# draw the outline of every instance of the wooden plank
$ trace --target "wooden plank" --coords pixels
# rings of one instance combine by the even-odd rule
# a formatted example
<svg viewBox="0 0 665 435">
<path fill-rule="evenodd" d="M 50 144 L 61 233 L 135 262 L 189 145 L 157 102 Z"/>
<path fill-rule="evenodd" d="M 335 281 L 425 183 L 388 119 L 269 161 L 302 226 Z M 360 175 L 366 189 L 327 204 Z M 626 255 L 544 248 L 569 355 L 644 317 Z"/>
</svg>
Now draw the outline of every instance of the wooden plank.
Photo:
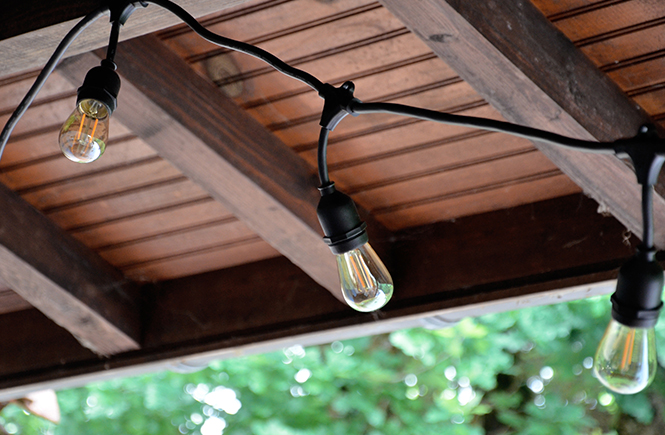
<svg viewBox="0 0 665 435">
<path fill-rule="evenodd" d="M 597 65 L 602 68 L 621 62 L 641 56 L 649 54 L 662 49 L 665 45 L 665 24 L 662 23 L 656 26 L 650 27 L 594 42 L 581 47 L 581 51 L 585 54 Z"/>
<path fill-rule="evenodd" d="M 431 50 L 414 35 L 404 29 L 402 32 L 390 33 L 380 40 L 309 61 L 300 63 L 298 67 L 317 77 L 324 82 L 340 84 L 348 80 L 354 80 L 371 74 L 377 71 L 383 71 L 388 66 L 403 62 L 405 58 L 418 58 L 422 56 L 431 55 Z M 234 97 L 237 102 L 242 103 L 244 107 L 256 105 L 266 101 L 271 101 L 290 95 L 296 95 L 300 93 L 311 92 L 311 88 L 276 71 L 271 71 L 256 77 L 246 77 L 237 74 L 235 81 L 232 75 L 228 78 L 229 88 L 241 87 L 240 93 L 234 91 Z M 213 66 L 214 60 L 210 60 L 208 64 L 213 70 L 207 74 L 211 77 L 223 77 L 231 72 L 215 72 Z M 229 89 L 222 85 L 222 90 Z"/>
<path fill-rule="evenodd" d="M 55 183 L 75 177 L 81 177 L 94 174 L 103 171 L 109 171 L 157 156 L 156 152 L 144 142 L 138 138 L 128 137 L 121 141 L 110 141 L 103 156 L 93 165 L 77 164 L 63 157 L 61 153 L 57 154 L 54 159 L 43 160 L 32 164 L 25 164 L 13 169 L 5 169 L 0 176 L 0 180 L 6 185 L 14 190 L 30 189 L 49 184 Z"/>
<path fill-rule="evenodd" d="M 357 98 L 364 100 L 384 101 L 394 99 L 393 95 L 403 95 L 414 89 L 420 89 L 426 86 L 438 83 L 449 83 L 459 81 L 456 74 L 438 58 L 426 58 L 402 67 L 361 78 L 355 81 Z M 319 118 L 323 107 L 323 101 L 314 91 L 283 99 L 247 109 L 248 113 L 265 125 L 277 122 L 288 122 L 295 119 L 309 117 Z"/>
<path fill-rule="evenodd" d="M 180 206 L 158 211 L 154 213 L 149 213 L 134 215 L 105 222 L 81 227 L 72 231 L 73 235 L 84 243 L 96 249 L 160 235 L 165 232 L 169 232 L 179 230 L 204 223 L 235 220 L 232 214 L 221 204 L 209 197 L 205 197 L 195 201 L 191 201 Z"/>
<path fill-rule="evenodd" d="M 170 180 L 182 174 L 169 163 L 157 157 L 150 157 L 146 159 L 135 161 L 132 165 L 128 165 L 109 172 L 101 171 L 78 178 L 72 178 L 19 191 L 22 197 L 39 209 L 46 210 L 67 205 L 76 204 L 112 194 L 134 189 L 161 181 Z"/>
<path fill-rule="evenodd" d="M 157 183 L 132 191 L 127 191 L 114 195 L 110 195 L 86 202 L 66 207 L 54 208 L 47 213 L 48 217 L 67 230 L 75 230 L 112 221 L 150 214 L 181 206 L 188 203 L 199 201 L 209 196 L 199 186 L 181 175 L 172 179 Z"/>
<path fill-rule="evenodd" d="M 3 185 L 0 185 L 0 207 L 3 211 L 0 223 L 0 276 L 3 281 L 32 305 L 70 332 L 85 346 L 103 356 L 139 348 L 140 334 L 139 308 L 134 287 L 124 276 L 97 255 L 65 233 L 52 222 Z"/>
<path fill-rule="evenodd" d="M 634 105 L 608 77 L 601 72 L 527 0 L 470 4 L 456 0 L 426 0 L 413 5 L 393 0 L 382 0 L 383 4 L 396 15 L 469 83 L 509 121 L 544 129 L 566 135 L 588 139 L 611 140 L 635 135 L 640 126 L 651 121 L 645 112 Z M 535 144 L 543 152 L 589 195 L 597 200 L 631 231 L 641 234 L 640 190 L 633 173 L 624 163 L 611 156 L 592 155 Z M 656 246 L 665 247 L 665 202 L 660 194 L 655 196 Z"/>
<path fill-rule="evenodd" d="M 404 242 L 399 244 L 399 262 L 394 268 L 399 280 L 417 279 L 417 285 L 394 296 L 399 298 L 428 297 L 428 286 L 440 286 L 442 290 L 470 296 L 476 292 L 466 287 L 470 282 L 479 287 L 497 282 L 497 277 L 519 283 L 529 282 L 532 273 L 553 277 L 563 277 L 559 273 L 574 265 L 592 267 L 612 259 L 620 252 L 631 256 L 632 247 L 623 243 L 623 227 L 610 217 L 604 217 L 596 212 L 597 204 L 578 194 L 563 198 L 539 202 L 514 208 L 457 219 L 453 222 L 431 225 L 400 233 L 404 238 Z M 409 236 L 418 234 L 417 241 L 409 240 Z M 489 222 L 488 217 L 494 217 L 494 222 Z M 592 257 L 583 258 L 592 251 Z M 538 223 L 529 222 L 533 217 Z"/>
<path fill-rule="evenodd" d="M 470 172 L 474 171 L 472 166 L 494 162 L 504 157 L 518 155 L 535 151 L 533 145 L 526 140 L 498 134 L 482 134 L 451 142 L 444 141 L 437 145 L 429 147 L 422 147 L 411 152 L 372 160 L 365 163 L 331 171 L 331 175 L 340 185 L 349 186 L 344 189 L 349 195 L 417 178 L 431 176 L 452 170 L 461 170 L 466 167 Z M 492 179 L 496 175 L 491 170 L 487 175 L 488 179 Z M 438 181 L 430 180 L 438 185 Z"/>
<path fill-rule="evenodd" d="M 609 0 L 559 0 L 555 1 L 547 0 L 533 0 L 534 5 L 538 7 L 542 12 L 548 16 L 554 16 L 577 11 L 597 5 L 601 5 L 607 2 Z"/>
<path fill-rule="evenodd" d="M 5 168 L 9 168 L 19 165 L 24 165 L 34 160 L 41 160 L 49 158 L 59 158 L 62 154 L 58 144 L 58 135 L 64 119 L 59 124 L 55 124 L 44 126 L 37 122 L 32 124 L 21 134 L 17 134 L 13 133 L 3 154 L 0 167 Z M 118 141 L 124 140 L 132 134 L 116 120 L 110 119 L 110 137 L 108 145 Z M 74 105 L 75 99 L 72 97 L 71 104 Z M 32 111 L 28 109 L 28 114 Z"/>
<path fill-rule="evenodd" d="M 14 129 L 13 134 L 22 135 L 29 133 L 31 131 L 51 126 L 56 126 L 60 127 L 75 108 L 76 94 L 72 93 L 56 100 L 43 100 L 32 105 L 29 111 L 23 116 Z M 0 125 L 4 126 L 11 115 L 11 111 L 6 111 L 0 118 Z M 55 136 L 55 144 L 57 147 L 57 135 Z"/>
<path fill-rule="evenodd" d="M 323 2 L 316 0 L 300 0 L 298 7 L 298 13 L 294 13 L 293 5 L 288 2 L 283 2 L 275 4 L 267 4 L 249 13 L 242 14 L 232 13 L 227 17 L 223 15 L 205 20 L 206 29 L 233 39 L 254 43 L 262 40 L 273 39 L 281 34 L 287 34 L 317 26 L 327 22 L 337 21 L 359 10 L 364 10 L 368 5 L 376 8 L 377 4 L 375 0 L 337 0 L 333 2 Z M 202 41 L 200 37 L 187 29 L 180 32 L 166 32 L 161 36 L 167 45 L 184 58 L 199 57 L 209 51 L 220 49 L 216 46 Z"/>
<path fill-rule="evenodd" d="M 39 72 L 35 72 L 22 74 L 12 78 L 0 81 L 0 112 L 13 111 L 16 106 L 20 103 L 32 85 Z M 74 95 L 77 87 L 63 78 L 53 74 L 45 83 L 35 100 L 35 104 L 47 99 L 53 99 L 65 94 Z"/>
<path fill-rule="evenodd" d="M 221 245 L 230 241 L 235 241 L 252 237 L 257 238 L 256 234 L 249 230 L 246 225 L 236 219 L 226 219 L 226 220 L 206 222 L 195 226 L 157 235 L 152 237 L 146 237 L 124 243 L 106 246 L 100 250 L 100 255 L 112 264 L 117 264 L 119 269 L 125 269 L 129 266 L 138 263 L 150 261 L 157 257 L 164 257 L 185 254 L 203 247 Z"/>
<path fill-rule="evenodd" d="M 193 273 L 203 273 L 242 265 L 280 256 L 281 254 L 266 242 L 255 236 L 247 239 L 233 240 L 218 245 L 204 246 L 189 252 L 155 259 L 123 268 L 125 274 L 139 280 L 145 277 L 162 280 L 172 279 L 189 276 Z"/>
<path fill-rule="evenodd" d="M 662 75 L 661 71 L 665 68 L 665 57 L 659 56 L 633 63 L 623 64 L 618 68 L 606 70 L 609 77 L 613 79 L 626 93 L 637 89 L 644 88 L 662 83 Z"/>
<path fill-rule="evenodd" d="M 422 121 L 414 121 L 402 119 L 395 124 L 389 125 L 378 124 L 376 131 L 370 130 L 365 134 L 361 131 L 357 133 L 347 130 L 336 131 L 330 136 L 328 155 L 330 171 L 354 166 L 374 160 L 402 154 L 440 144 L 462 140 L 467 136 L 481 133 L 474 129 Z M 466 116 L 476 116 L 494 119 L 501 118 L 497 111 L 489 105 L 485 104 L 477 108 L 457 112 Z M 299 154 L 313 165 L 316 165 L 316 149 L 309 148 Z M 358 118 L 354 118 L 346 121 L 343 125 L 352 128 Z"/>
<path fill-rule="evenodd" d="M 396 98 L 390 101 L 400 104 L 416 105 L 442 111 L 457 112 L 486 104 L 478 94 L 467 84 L 461 82 L 441 86 L 419 92 L 415 91 L 409 95 Z M 369 114 L 352 118 L 348 117 L 336 127 L 334 134 L 331 134 L 331 143 L 337 139 L 365 133 L 371 130 L 378 130 L 380 126 L 387 126 L 400 122 L 407 123 L 413 121 L 397 115 L 373 114 Z M 275 135 L 294 148 L 312 147 L 317 142 L 318 120 L 313 120 L 301 123 L 284 124 L 274 131 Z"/>
<path fill-rule="evenodd" d="M 217 200 L 221 202 L 261 237 L 303 269 L 332 293 L 341 298 L 334 257 L 321 239 L 321 231 L 315 211 L 319 195 L 315 188 L 318 184 L 305 162 L 223 95 L 214 85 L 192 72 L 189 66 L 154 37 L 145 37 L 122 45 L 116 61 L 122 66 L 120 73 L 124 76 L 123 91 L 124 102 L 114 115 L 146 141 Z M 80 80 L 80 73 L 76 63 L 71 63 L 63 70 L 75 80 Z M 155 62 L 164 66 L 158 71 L 150 66 Z"/>
<path fill-rule="evenodd" d="M 24 2 L 12 2 L 3 6 L 3 24 L 0 28 L 0 51 L 3 55 L 3 61 L 0 65 L 0 78 L 44 65 L 60 41 L 82 16 L 97 9 L 103 2 L 96 0 L 68 0 L 48 3 L 38 0 L 29 0 Z M 123 41 L 181 23 L 176 17 L 156 6 L 151 6 L 135 13 L 123 28 L 120 36 Z M 97 24 L 89 27 L 71 46 L 66 55 L 71 56 L 108 45 L 109 31 L 108 18 L 100 18 Z M 179 5 L 197 18 L 244 2 L 244 0 L 175 0 Z"/>
<path fill-rule="evenodd" d="M 634 100 L 649 113 L 655 115 L 660 115 L 665 113 L 665 89 L 659 88 L 654 91 L 634 96 Z"/>
<path fill-rule="evenodd" d="M 390 229 L 396 230 L 425 225 L 434 221 L 454 220 L 465 217 L 497 210 L 502 210 L 572 194 L 580 191 L 579 187 L 566 176 L 556 171 L 539 174 L 523 178 L 509 179 L 502 183 L 495 183 L 449 194 L 426 198 L 419 202 L 415 201 L 397 206 L 374 211 L 376 218 Z"/>
<path fill-rule="evenodd" d="M 579 14 L 555 21 L 555 26 L 574 42 L 579 44 L 590 38 L 597 38 L 602 35 L 633 27 L 665 16 L 665 6 L 662 2 L 650 0 L 633 0 L 625 2 L 617 2 L 613 4 L 609 4 L 605 7 L 589 10 Z"/>
<path fill-rule="evenodd" d="M 311 56 L 317 56 L 337 50 L 346 50 L 349 45 L 403 29 L 403 24 L 383 8 L 376 8 L 338 21 L 284 35 L 276 38 L 261 42 L 257 45 L 287 62 L 297 64 L 310 59 Z M 239 71 L 256 73 L 271 70 L 265 63 L 255 58 L 235 52 L 231 52 L 221 55 L 225 63 L 235 65 Z M 191 65 L 202 72 L 206 72 L 205 59 L 209 54 Z M 353 31 L 340 32 L 339 28 L 353 29 Z M 213 53 L 218 55 L 219 51 Z"/>
<path fill-rule="evenodd" d="M 368 186 L 361 190 L 354 189 L 353 198 L 365 207 L 372 211 L 421 201 L 428 198 L 454 194 L 463 191 L 469 191 L 483 186 L 500 184 L 506 181 L 530 177 L 557 169 L 552 162 L 532 147 L 523 153 L 509 154 L 468 166 L 444 163 L 440 166 L 408 174 Z"/>
<path fill-rule="evenodd" d="M 58 364 L 65 365 L 82 361 L 100 359 L 93 353 L 84 347 L 66 330 L 55 324 L 41 312 L 35 309 L 30 309 L 0 315 L 0 330 L 2 334 L 2 344 L 8 350 L 0 355 L 0 367 L 3 373 L 0 378 L 5 378 L 7 374 L 25 372 L 43 368 L 44 357 L 51 358 L 50 364 L 56 369 Z"/>
<path fill-rule="evenodd" d="M 37 383 L 77 376 L 107 373 L 132 366 L 182 358 L 211 358 L 242 352 L 243 346 L 257 346 L 290 337 L 297 337 L 358 326 L 357 334 L 376 331 L 379 326 L 481 303 L 540 294 L 546 290 L 608 279 L 614 276 L 620 263 L 632 255 L 633 248 L 623 243 L 623 227 L 613 219 L 601 216 L 596 212 L 597 204 L 578 195 L 428 226 L 397 234 L 396 252 L 400 261 L 391 270 L 398 289 L 392 302 L 377 316 L 355 312 L 337 303 L 326 292 L 316 291 L 317 285 L 305 274 L 283 257 L 201 275 L 164 282 L 146 299 L 154 303 L 146 332 L 145 346 L 141 350 L 100 361 L 94 358 L 83 359 L 75 352 L 71 352 L 63 365 L 53 348 L 31 353 L 33 341 L 15 347 L 20 354 L 12 357 L 15 362 L 30 354 L 30 371 L 16 364 L 5 367 L 6 352 L 0 355 L 0 387 L 6 395 L 8 388 L 20 385 L 37 387 Z M 7 328 L 0 328 L 0 341 L 4 342 Z M 60 342 L 49 330 L 52 343 Z M 38 331 L 43 325 L 36 321 L 32 323 Z M 0 317 L 1 326 L 6 318 Z"/>
</svg>

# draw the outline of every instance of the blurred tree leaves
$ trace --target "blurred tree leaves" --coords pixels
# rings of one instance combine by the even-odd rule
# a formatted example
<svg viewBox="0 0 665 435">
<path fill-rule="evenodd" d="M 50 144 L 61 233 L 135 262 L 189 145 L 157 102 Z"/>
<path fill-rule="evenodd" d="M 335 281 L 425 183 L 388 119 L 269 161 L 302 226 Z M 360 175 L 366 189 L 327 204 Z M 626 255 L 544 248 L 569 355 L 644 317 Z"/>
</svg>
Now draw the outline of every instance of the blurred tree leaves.
<svg viewBox="0 0 665 435">
<path fill-rule="evenodd" d="M 533 308 L 463 320 L 454 327 L 440 330 L 413 329 L 308 348 L 294 346 L 279 352 L 214 362 L 207 369 L 187 374 L 164 372 L 94 384 L 57 393 L 63 418 L 58 427 L 28 414 L 16 406 L 7 406 L 0 415 L 0 422 L 10 434 L 119 434 L 288 435 L 359 434 L 378 435 L 417 434 L 496 435 L 500 434 L 541 435 L 616 435 L 638 431 L 643 435 L 664 433 L 665 373 L 660 367 L 653 387 L 635 396 L 617 396 L 609 393 L 592 377 L 591 368 L 596 347 L 610 318 L 608 297 L 598 298 Z M 665 361 L 665 321 L 661 321 L 657 329 L 660 364 Z"/>
</svg>

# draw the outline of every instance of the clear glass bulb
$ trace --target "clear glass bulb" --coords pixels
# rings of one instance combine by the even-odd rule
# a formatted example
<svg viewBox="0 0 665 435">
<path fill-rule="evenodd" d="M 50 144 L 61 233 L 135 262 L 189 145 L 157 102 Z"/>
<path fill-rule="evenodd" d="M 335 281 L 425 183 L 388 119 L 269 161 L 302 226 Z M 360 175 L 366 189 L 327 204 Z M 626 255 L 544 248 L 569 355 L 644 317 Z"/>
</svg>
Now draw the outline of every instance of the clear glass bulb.
<svg viewBox="0 0 665 435">
<path fill-rule="evenodd" d="M 653 381 L 657 366 L 655 336 L 654 328 L 632 328 L 621 324 L 615 320 L 611 320 L 598 348 L 595 358 L 594 372 L 602 384 L 613 391 L 622 394 L 634 394 L 644 389 Z"/>
<path fill-rule="evenodd" d="M 59 144 L 64 155 L 72 161 L 80 163 L 89 163 L 99 158 L 105 149 L 109 131 L 109 112 L 106 105 L 94 99 L 85 99 L 80 102 L 64 124 L 59 135 Z"/>
<path fill-rule="evenodd" d="M 370 312 L 381 308 L 392 298 L 393 288 L 393 281 L 388 271 L 375 252 L 369 244 L 365 244 L 356 249 L 336 256 L 342 291 L 348 305 L 361 312 Z"/>
</svg>

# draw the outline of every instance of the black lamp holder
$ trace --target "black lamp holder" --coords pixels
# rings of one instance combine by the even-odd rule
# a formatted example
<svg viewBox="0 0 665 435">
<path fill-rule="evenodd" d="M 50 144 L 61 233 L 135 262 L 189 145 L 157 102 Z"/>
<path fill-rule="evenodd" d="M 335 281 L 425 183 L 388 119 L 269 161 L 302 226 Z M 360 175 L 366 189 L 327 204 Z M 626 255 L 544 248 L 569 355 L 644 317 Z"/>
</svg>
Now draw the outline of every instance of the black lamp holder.
<svg viewBox="0 0 665 435">
<path fill-rule="evenodd" d="M 457 115 L 391 103 L 364 103 L 353 96 L 354 84 L 348 81 L 339 87 L 324 83 L 312 75 L 290 65 L 268 52 L 255 46 L 218 35 L 208 30 L 181 7 L 169 0 L 128 1 L 110 0 L 108 4 L 89 14 L 76 24 L 59 45 L 27 94 L 7 122 L 0 135 L 0 157 L 15 125 L 31 103 L 69 46 L 83 30 L 103 15 L 110 15 L 112 26 L 107 55 L 101 66 L 91 70 L 79 92 L 79 99 L 94 94 L 113 111 L 119 87 L 119 79 L 116 86 L 114 57 L 121 27 L 136 8 L 154 4 L 174 14 L 205 40 L 221 47 L 250 55 L 263 61 L 280 72 L 302 82 L 318 92 L 324 100 L 318 154 L 318 167 L 322 198 L 317 212 L 326 235 L 325 239 L 334 252 L 357 247 L 366 241 L 365 228 L 351 199 L 335 189 L 328 176 L 326 153 L 329 134 L 345 116 L 369 113 L 389 113 L 447 124 L 499 132 L 581 151 L 629 156 L 634 165 L 638 181 L 643 187 L 642 207 L 644 223 L 643 243 L 635 258 L 628 263 L 620 274 L 619 288 L 614 298 L 617 316 L 627 322 L 643 323 L 640 319 L 655 310 L 655 287 L 662 288 L 662 271 L 656 272 L 644 282 L 637 282 L 633 270 L 649 268 L 656 264 L 653 252 L 653 227 L 652 190 L 665 158 L 665 140 L 659 137 L 652 126 L 643 126 L 635 137 L 609 142 L 595 142 L 571 138 L 537 129 L 495 120 Z M 630 309 L 627 301 L 635 298 L 635 292 L 642 294 L 644 302 Z M 631 316 L 631 309 L 637 314 Z M 629 266 L 633 261 L 637 266 Z"/>
<path fill-rule="evenodd" d="M 611 299 L 612 305 L 612 317 L 618 322 L 629 327 L 638 328 L 652 328 L 657 322 L 659 313 L 663 305 L 661 299 L 664 281 L 662 268 L 655 258 L 655 250 L 639 247 L 635 256 L 622 266 L 619 272 L 616 290 Z"/>
<path fill-rule="evenodd" d="M 86 99 L 93 99 L 102 103 L 107 107 L 109 116 L 113 113 L 117 107 L 117 97 L 120 89 L 121 81 L 116 71 L 116 66 L 113 61 L 106 59 L 101 62 L 101 65 L 93 68 L 86 74 L 83 84 L 77 91 L 77 104 Z"/>
</svg>

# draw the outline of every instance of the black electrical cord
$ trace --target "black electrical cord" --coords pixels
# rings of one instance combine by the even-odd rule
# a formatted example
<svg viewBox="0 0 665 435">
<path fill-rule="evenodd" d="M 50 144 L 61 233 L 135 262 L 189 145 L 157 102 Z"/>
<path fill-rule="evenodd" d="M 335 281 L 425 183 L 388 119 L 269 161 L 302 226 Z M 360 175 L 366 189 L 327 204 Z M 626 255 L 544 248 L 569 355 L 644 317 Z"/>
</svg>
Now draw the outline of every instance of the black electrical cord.
<svg viewBox="0 0 665 435">
<path fill-rule="evenodd" d="M 193 31 L 206 40 L 221 47 L 247 54 L 265 62 L 278 71 L 297 80 L 301 81 L 320 93 L 324 90 L 324 84 L 314 76 L 306 72 L 289 65 L 274 55 L 262 49 L 255 46 L 218 35 L 208 30 L 199 23 L 195 18 L 182 8 L 176 4 L 168 0 L 149 0 L 143 3 L 154 4 L 163 8 L 174 14 L 190 27 Z"/>
<path fill-rule="evenodd" d="M 17 107 L 8 120 L 0 134 L 0 160 L 1 158 L 11 133 L 22 116 L 27 110 L 34 99 L 70 45 L 80 34 L 84 30 L 91 24 L 99 18 L 109 12 L 109 8 L 105 6 L 87 15 L 82 19 L 71 29 L 60 43 L 36 79 L 34 83 L 26 95 Z"/>
<path fill-rule="evenodd" d="M 496 120 L 445 113 L 393 103 L 364 103 L 354 99 L 349 108 L 353 114 L 380 113 L 394 114 L 452 125 L 471 127 L 485 130 L 505 133 L 524 138 L 547 143 L 574 150 L 597 153 L 612 154 L 618 152 L 615 143 L 596 142 L 576 139 L 533 128 Z M 665 154 L 665 145 L 661 151 Z"/>
<path fill-rule="evenodd" d="M 642 184 L 642 207 L 643 229 L 642 245 L 647 250 L 652 250 L 654 247 L 654 223 L 653 202 L 654 190 L 652 185 L 648 184 Z"/>
<path fill-rule="evenodd" d="M 114 20 L 112 23 L 112 27 L 109 39 L 109 44 L 107 49 L 107 53 L 106 60 L 113 62 L 117 51 L 117 47 L 119 39 L 120 30 L 123 24 L 120 20 Z"/>
<path fill-rule="evenodd" d="M 320 183 L 321 187 L 326 186 L 331 183 L 330 182 L 328 171 L 327 162 L 327 150 L 328 138 L 330 131 L 326 127 L 322 127 L 320 132 L 318 144 L 318 151 L 317 155 L 318 171 Z"/>
</svg>

